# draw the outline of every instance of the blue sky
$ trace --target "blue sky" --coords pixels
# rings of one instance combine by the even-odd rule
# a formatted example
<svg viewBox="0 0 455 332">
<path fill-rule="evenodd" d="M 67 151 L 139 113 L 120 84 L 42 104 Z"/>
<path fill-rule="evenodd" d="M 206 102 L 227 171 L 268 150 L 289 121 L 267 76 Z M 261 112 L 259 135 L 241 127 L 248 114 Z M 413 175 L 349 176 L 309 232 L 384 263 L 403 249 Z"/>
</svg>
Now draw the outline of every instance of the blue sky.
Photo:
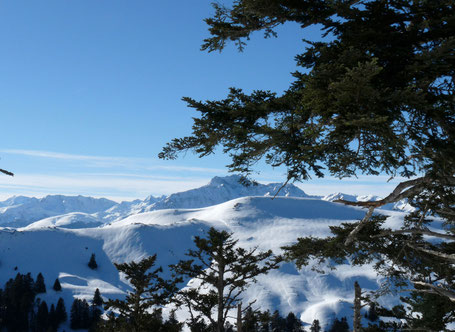
<svg viewBox="0 0 455 332">
<path fill-rule="evenodd" d="M 227 175 L 224 165 L 229 162 L 222 153 L 199 160 L 190 153 L 173 162 L 157 160 L 157 156 L 164 144 L 173 138 L 191 133 L 192 117 L 198 115 L 186 107 L 180 98 L 184 96 L 205 100 L 223 98 L 229 87 L 236 86 L 245 90 L 264 89 L 281 92 L 288 87 L 292 79 L 290 73 L 296 69 L 293 57 L 303 50 L 302 38 L 318 39 L 320 35 L 316 29 L 304 31 L 291 24 L 278 29 L 279 37 L 265 40 L 261 33 L 254 35 L 244 52 L 240 54 L 232 44 L 222 53 L 200 52 L 200 46 L 209 33 L 203 19 L 212 15 L 210 1 L 90 0 L 67 1 L 55 0 L 28 1 L 4 0 L 0 2 L 0 86 L 1 134 L 0 167 L 15 172 L 15 178 L 0 176 L 0 199 L 13 195 L 77 194 L 109 197 L 117 200 L 139 198 L 149 195 L 167 194 L 203 185 L 214 175 Z M 338 191 L 363 194 L 371 192 L 369 185 L 375 184 L 375 192 L 384 195 L 393 187 L 393 183 L 384 186 L 384 177 L 339 182 L 333 179 L 306 182 L 300 186 L 311 194 L 323 194 Z M 284 181 L 284 170 L 259 167 L 258 181 Z"/>
</svg>

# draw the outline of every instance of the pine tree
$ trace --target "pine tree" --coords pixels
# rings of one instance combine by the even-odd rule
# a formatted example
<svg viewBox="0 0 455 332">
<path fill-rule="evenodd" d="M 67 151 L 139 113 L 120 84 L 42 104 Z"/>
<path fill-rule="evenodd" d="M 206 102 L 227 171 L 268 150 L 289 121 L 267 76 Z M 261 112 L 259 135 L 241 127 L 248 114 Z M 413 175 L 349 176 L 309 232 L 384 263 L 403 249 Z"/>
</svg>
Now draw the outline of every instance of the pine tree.
<svg viewBox="0 0 455 332">
<path fill-rule="evenodd" d="M 93 252 L 88 263 L 88 267 L 93 270 L 96 269 L 97 269 L 98 266 L 96 261 L 95 259 L 95 255 Z"/>
<path fill-rule="evenodd" d="M 336 317 L 330 329 L 329 328 L 329 332 L 349 332 L 349 325 L 348 325 L 346 317 L 342 317 L 340 321 Z"/>
<path fill-rule="evenodd" d="M 286 331 L 286 321 L 280 314 L 278 310 L 275 310 L 271 317 L 271 324 L 270 324 L 272 332 L 279 331 Z"/>
<path fill-rule="evenodd" d="M 37 329 L 39 332 L 43 332 L 47 330 L 49 322 L 49 312 L 47 304 L 45 301 L 42 301 L 39 306 L 36 318 L 37 325 Z"/>
<path fill-rule="evenodd" d="M 181 261 L 171 267 L 177 275 L 186 278 L 195 278 L 197 286 L 191 286 L 179 291 L 176 298 L 177 304 L 188 307 L 191 315 L 191 322 L 197 322 L 204 316 L 214 327 L 216 332 L 224 332 L 227 313 L 236 308 L 242 299 L 242 294 L 249 284 L 255 281 L 256 277 L 278 267 L 278 262 L 274 259 L 271 251 L 263 252 L 257 252 L 257 248 L 247 250 L 237 246 L 238 241 L 233 239 L 232 234 L 212 228 L 208 231 L 206 239 L 196 236 L 194 240 L 197 250 L 189 250 L 186 255 L 191 259 Z M 208 287 L 208 292 L 201 292 L 200 288 Z M 212 309 L 216 309 L 213 315 Z"/>
<path fill-rule="evenodd" d="M 66 321 L 67 319 L 67 314 L 66 309 L 63 298 L 60 297 L 58 300 L 56 307 L 55 313 L 57 324 L 60 324 Z"/>
<path fill-rule="evenodd" d="M 48 321 L 48 331 L 57 331 L 58 325 L 58 323 L 55 308 L 54 304 L 51 304 L 51 306 L 49 310 Z"/>
<path fill-rule="evenodd" d="M 53 288 L 56 291 L 61 291 L 62 288 L 58 278 L 57 278 L 54 283 Z"/>
<path fill-rule="evenodd" d="M 182 330 L 184 323 L 180 323 L 176 318 L 175 314 L 175 310 L 172 310 L 169 315 L 168 319 L 164 322 L 163 329 L 163 331 L 170 332 L 178 332 L 182 331 Z"/>
<path fill-rule="evenodd" d="M 98 288 L 96 288 L 92 302 L 93 305 L 96 306 L 101 306 L 103 304 L 103 300 L 101 296 L 100 292 Z"/>
<path fill-rule="evenodd" d="M 109 321 L 103 324 L 105 329 L 113 327 L 118 330 L 126 328 L 130 331 L 137 332 L 150 330 L 151 331 L 158 331 L 163 324 L 161 310 L 156 308 L 156 306 L 161 306 L 167 303 L 170 297 L 176 290 L 175 283 L 165 281 L 160 276 L 162 269 L 161 267 L 153 269 L 156 262 L 156 254 L 144 259 L 137 263 L 133 261 L 129 263 L 115 264 L 116 268 L 121 272 L 125 274 L 125 278 L 129 281 L 133 288 L 132 292 L 128 292 L 125 300 L 107 300 L 105 307 L 106 310 L 114 310 L 119 313 L 118 317 L 111 315 Z"/>
<path fill-rule="evenodd" d="M 321 326 L 320 325 L 319 320 L 315 319 L 315 321 L 314 319 L 310 328 L 310 332 L 321 332 L 322 330 Z"/>
<path fill-rule="evenodd" d="M 373 256 L 381 263 L 377 270 L 397 287 L 414 287 L 415 292 L 435 294 L 455 301 L 455 268 L 453 264 L 455 230 L 455 98 L 454 30 L 455 14 L 452 0 L 424 1 L 402 0 L 327 1 L 239 0 L 228 6 L 214 4 L 215 14 L 206 20 L 210 34 L 201 48 L 208 51 L 222 51 L 229 41 L 234 41 L 241 50 L 253 32 L 262 31 L 268 36 L 273 36 L 277 27 L 292 21 L 304 28 L 319 26 L 330 37 L 316 41 L 304 40 L 302 53 L 295 57 L 299 70 L 293 73 L 294 80 L 286 91 L 280 95 L 269 91 L 244 92 L 233 87 L 223 100 L 198 101 L 187 97 L 182 99 L 200 115 L 194 118 L 192 135 L 175 139 L 163 148 L 159 158 L 174 159 L 181 152 L 192 150 L 202 157 L 215 152 L 220 145 L 232 161 L 228 168 L 247 177 L 253 172 L 252 167 L 262 159 L 273 167 L 284 166 L 287 170 L 287 181 L 307 180 L 312 176 L 354 177 L 360 174 L 405 177 L 390 194 L 378 201 L 350 202 L 339 200 L 340 203 L 364 207 L 369 210 L 361 221 L 345 226 L 343 235 L 326 255 L 340 259 L 353 258 L 364 255 Z M 374 218 L 375 209 L 405 199 L 416 209 L 401 225 L 392 230 L 379 225 L 381 218 Z M 306 260 L 305 244 L 309 239 L 303 239 L 294 247 L 289 247 L 290 259 Z M 434 218 L 441 218 L 447 226 L 441 229 Z M 341 257 L 344 251 L 349 251 L 349 257 Z M 334 252 L 335 247 L 340 247 L 341 254 Z"/>
<path fill-rule="evenodd" d="M 379 317 L 378 316 L 376 310 L 376 305 L 375 303 L 371 303 L 367 314 L 366 317 L 369 320 L 373 322 L 377 321 Z"/>
<path fill-rule="evenodd" d="M 70 318 L 70 327 L 73 329 L 88 329 L 91 323 L 90 316 L 90 309 L 88 304 L 85 299 L 81 300 L 76 298 L 73 302 L 71 309 Z"/>
<path fill-rule="evenodd" d="M 290 312 L 286 318 L 286 332 L 296 332 L 301 331 L 302 323 L 295 315 L 293 312 Z"/>
<path fill-rule="evenodd" d="M 44 282 L 44 278 L 42 274 L 40 272 L 37 276 L 35 283 L 35 291 L 37 294 L 42 293 L 46 293 L 46 287 Z"/>
</svg>

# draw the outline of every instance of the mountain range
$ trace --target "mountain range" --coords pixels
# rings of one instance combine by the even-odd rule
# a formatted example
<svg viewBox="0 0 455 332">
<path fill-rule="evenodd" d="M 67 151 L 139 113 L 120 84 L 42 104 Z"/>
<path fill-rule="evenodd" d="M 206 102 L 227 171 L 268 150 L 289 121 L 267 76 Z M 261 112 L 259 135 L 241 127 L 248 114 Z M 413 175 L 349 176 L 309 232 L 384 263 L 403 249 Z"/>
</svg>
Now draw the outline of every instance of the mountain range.
<svg viewBox="0 0 455 332">
<path fill-rule="evenodd" d="M 56 303 L 58 297 L 63 297 L 68 311 L 74 298 L 91 300 L 97 287 L 104 299 L 123 298 L 130 287 L 115 268 L 114 263 L 136 261 L 156 253 L 158 258 L 158 264 L 164 267 L 167 277 L 166 267 L 184 258 L 187 250 L 194 247 L 193 240 L 195 235 L 203 236 L 209 227 L 227 230 L 239 241 L 239 245 L 245 248 L 257 247 L 261 250 L 272 250 L 276 254 L 281 254 L 283 246 L 293 243 L 297 237 L 307 236 L 324 237 L 330 235 L 329 226 L 361 219 L 365 213 L 361 208 L 346 206 L 332 201 L 339 198 L 358 200 L 363 197 L 336 194 L 325 196 L 310 196 L 292 184 L 284 186 L 278 183 L 244 186 L 240 184 L 238 176 L 214 177 L 206 186 L 164 197 L 148 197 L 143 200 L 118 203 L 109 200 L 78 196 L 74 197 L 54 195 L 39 199 L 19 196 L 0 202 L 0 222 L 4 227 L 0 227 L 0 282 L 4 285 L 7 280 L 17 274 L 31 272 L 34 278 L 40 271 L 45 278 L 48 292 L 39 296 L 48 303 Z M 285 263 L 278 269 L 258 278 L 258 282 L 250 286 L 245 294 L 245 302 L 256 300 L 261 310 L 278 310 L 285 315 L 292 310 L 306 325 L 318 318 L 324 327 L 328 327 L 334 317 L 352 316 L 353 285 L 356 279 L 364 290 L 376 290 L 381 281 L 371 266 L 354 268 L 348 264 L 342 264 L 335 270 L 321 274 L 314 271 L 309 266 L 299 270 L 291 263 Z M 392 208 L 379 211 L 389 217 L 386 222 L 389 227 L 394 228 L 403 220 L 404 212 Z M 92 271 L 87 264 L 92 253 L 97 257 L 98 269 Z M 52 285 L 57 277 L 61 282 L 62 292 L 52 291 Z M 383 297 L 384 305 L 395 303 L 393 298 Z M 176 314 L 183 320 L 188 314 L 181 310 Z"/>
</svg>

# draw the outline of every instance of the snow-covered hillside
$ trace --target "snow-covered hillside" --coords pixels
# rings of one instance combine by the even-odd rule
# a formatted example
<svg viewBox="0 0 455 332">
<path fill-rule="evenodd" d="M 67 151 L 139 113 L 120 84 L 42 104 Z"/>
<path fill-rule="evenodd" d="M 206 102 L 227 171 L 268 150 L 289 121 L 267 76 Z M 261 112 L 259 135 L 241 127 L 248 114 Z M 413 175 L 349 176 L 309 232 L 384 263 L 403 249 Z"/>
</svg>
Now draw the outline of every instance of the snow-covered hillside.
<svg viewBox="0 0 455 332">
<path fill-rule="evenodd" d="M 63 289 L 63 296 L 69 310 L 73 297 L 91 299 L 96 288 L 100 289 L 104 298 L 115 298 L 123 296 L 128 287 L 118 274 L 112 262 L 134 261 L 157 252 L 159 264 L 164 267 L 184 257 L 184 252 L 191 247 L 193 235 L 200 235 L 211 226 L 232 231 L 242 247 L 258 247 L 262 250 L 272 249 L 278 255 L 281 251 L 281 247 L 294 242 L 298 236 L 328 236 L 328 226 L 362 218 L 364 210 L 318 199 L 304 198 L 278 197 L 273 200 L 269 197 L 246 197 L 232 200 L 210 207 L 191 209 L 166 209 L 136 214 L 102 227 L 74 229 L 48 228 L 49 225 L 59 226 L 51 218 L 40 228 L 38 224 L 17 230 L 7 229 L 0 230 L 0 282 L 4 283 L 18 272 L 31 272 L 34 277 L 42 271 L 49 292 L 41 298 L 54 304 L 59 296 L 51 287 L 56 278 L 60 279 Z M 299 271 L 291 264 L 285 264 L 279 269 L 259 278 L 258 282 L 250 287 L 246 294 L 246 300 L 256 299 L 263 309 L 279 309 L 282 313 L 295 312 L 304 322 L 311 323 L 314 318 L 326 324 L 335 316 L 350 316 L 353 293 L 353 283 L 356 279 L 364 289 L 377 289 L 378 280 L 373 270 L 368 268 L 354 269 L 346 265 L 326 275 L 320 275 L 308 268 Z M 87 264 L 92 253 L 95 253 L 99 268 L 95 270 L 88 269 Z M 401 212 L 389 212 L 391 225 L 401 218 Z"/>
<path fill-rule="evenodd" d="M 186 191 L 159 197 L 150 196 L 144 199 L 118 203 L 105 199 L 96 199 L 91 197 L 54 195 L 44 197 L 40 199 L 21 196 L 14 196 L 0 203 L 0 226 L 15 227 L 23 227 L 28 225 L 32 228 L 57 226 L 58 227 L 73 228 L 96 227 L 103 224 L 111 223 L 129 216 L 144 212 L 166 209 L 197 208 L 206 207 L 222 203 L 237 198 L 249 196 L 307 197 L 316 198 L 328 201 L 333 201 L 341 198 L 354 201 L 375 200 L 380 198 L 376 196 L 359 196 L 337 193 L 325 196 L 310 196 L 293 184 L 287 184 L 284 188 L 282 183 L 261 184 L 245 186 L 241 184 L 239 176 L 233 175 L 225 177 L 214 177 L 207 185 Z M 400 202 L 393 205 L 389 204 L 383 209 L 394 210 L 407 210 L 411 208 L 404 202 Z"/>
<path fill-rule="evenodd" d="M 0 202 L 0 226 L 21 227 L 29 224 L 35 221 L 46 218 L 65 214 L 73 212 L 80 212 L 89 214 L 104 211 L 117 204 L 115 202 L 104 198 L 96 198 L 79 196 L 50 195 L 40 199 L 18 196 L 10 198 L 4 202 Z"/>
</svg>

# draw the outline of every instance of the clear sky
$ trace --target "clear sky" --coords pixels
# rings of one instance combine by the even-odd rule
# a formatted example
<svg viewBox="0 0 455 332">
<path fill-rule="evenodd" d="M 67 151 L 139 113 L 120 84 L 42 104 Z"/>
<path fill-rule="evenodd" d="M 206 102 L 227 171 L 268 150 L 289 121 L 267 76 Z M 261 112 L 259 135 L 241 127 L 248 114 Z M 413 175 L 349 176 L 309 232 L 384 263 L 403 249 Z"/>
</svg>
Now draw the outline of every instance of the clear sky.
<svg viewBox="0 0 455 332">
<path fill-rule="evenodd" d="M 278 30 L 279 38 L 264 39 L 261 33 L 254 35 L 244 52 L 240 54 L 232 44 L 222 53 L 200 52 L 200 46 L 208 34 L 204 18 L 210 17 L 213 11 L 209 1 L 197 0 L 152 1 L 148 0 L 79 0 L 75 1 L 49 0 L 32 1 L 2 0 L 0 4 L 0 102 L 1 126 L 0 167 L 15 172 L 15 177 L 0 176 L 0 199 L 13 195 L 77 194 L 108 197 L 116 200 L 142 198 L 148 195 L 167 194 L 203 185 L 214 175 L 227 175 L 224 165 L 229 162 L 222 153 L 200 160 L 189 153 L 174 162 L 157 160 L 157 155 L 168 140 L 190 134 L 194 113 L 181 100 L 182 95 L 204 100 L 223 98 L 232 85 L 248 91 L 262 89 L 283 92 L 292 80 L 290 73 L 296 69 L 294 58 L 304 47 L 301 38 L 318 39 L 320 35 L 316 28 L 303 32 L 297 25 L 287 25 Z M 381 178 L 339 182 L 333 179 L 304 183 L 299 186 L 311 194 L 324 194 L 339 191 L 362 194 L 371 193 L 370 184 L 375 183 L 374 193 L 385 195 L 394 184 L 382 185 L 386 179 Z M 266 182 L 285 180 L 284 171 L 259 167 L 258 180 Z"/>
</svg>

